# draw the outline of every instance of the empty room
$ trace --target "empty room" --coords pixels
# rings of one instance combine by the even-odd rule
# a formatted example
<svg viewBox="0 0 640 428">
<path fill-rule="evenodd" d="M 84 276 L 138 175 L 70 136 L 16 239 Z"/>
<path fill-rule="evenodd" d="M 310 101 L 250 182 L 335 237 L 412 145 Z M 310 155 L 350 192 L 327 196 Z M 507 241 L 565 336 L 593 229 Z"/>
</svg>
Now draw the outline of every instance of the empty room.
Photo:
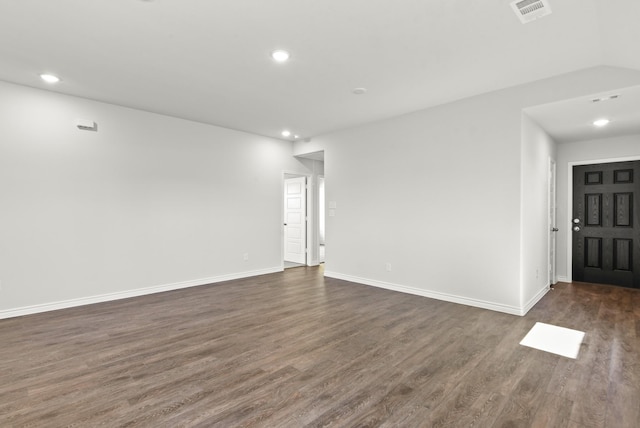
<svg viewBox="0 0 640 428">
<path fill-rule="evenodd" d="M 2 0 L 0 6 L 0 427 L 306 427 L 638 427 L 640 419 L 640 42 L 640 2 L 633 0 L 270 0 L 57 0 Z"/>
</svg>

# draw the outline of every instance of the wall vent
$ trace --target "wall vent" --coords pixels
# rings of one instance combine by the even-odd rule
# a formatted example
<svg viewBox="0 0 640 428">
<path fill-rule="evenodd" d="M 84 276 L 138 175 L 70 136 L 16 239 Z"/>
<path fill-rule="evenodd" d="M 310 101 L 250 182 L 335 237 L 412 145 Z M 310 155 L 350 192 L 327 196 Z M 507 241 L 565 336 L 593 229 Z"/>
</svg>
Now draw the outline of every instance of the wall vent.
<svg viewBox="0 0 640 428">
<path fill-rule="evenodd" d="M 548 2 L 548 0 L 517 0 L 510 3 L 512 8 L 523 24 L 527 23 L 548 15 L 552 12 Z"/>
</svg>

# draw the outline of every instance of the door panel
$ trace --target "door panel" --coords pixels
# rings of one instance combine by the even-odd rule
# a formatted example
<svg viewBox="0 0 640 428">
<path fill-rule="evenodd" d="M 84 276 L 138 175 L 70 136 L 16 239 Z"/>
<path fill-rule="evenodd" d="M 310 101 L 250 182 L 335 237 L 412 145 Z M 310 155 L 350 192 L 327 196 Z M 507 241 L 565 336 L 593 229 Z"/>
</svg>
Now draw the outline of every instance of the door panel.
<svg viewBox="0 0 640 428">
<path fill-rule="evenodd" d="M 571 225 L 573 229 L 573 280 L 580 281 L 602 283 L 629 287 L 640 288 L 640 227 L 638 202 L 640 195 L 640 161 L 575 166 L 573 170 L 573 219 Z"/>
<path fill-rule="evenodd" d="M 285 237 L 284 260 L 296 263 L 306 264 L 306 177 L 285 179 L 284 202 L 284 227 Z"/>
</svg>

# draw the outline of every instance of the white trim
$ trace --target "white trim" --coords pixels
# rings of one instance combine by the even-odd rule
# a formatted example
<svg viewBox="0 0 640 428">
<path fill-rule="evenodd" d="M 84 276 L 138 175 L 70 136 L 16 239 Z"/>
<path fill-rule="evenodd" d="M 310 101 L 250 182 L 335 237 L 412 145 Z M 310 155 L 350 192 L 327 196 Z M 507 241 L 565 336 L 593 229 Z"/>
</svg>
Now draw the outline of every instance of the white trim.
<svg viewBox="0 0 640 428">
<path fill-rule="evenodd" d="M 554 285 L 557 281 L 556 277 L 557 265 L 557 232 L 553 232 L 553 228 L 557 228 L 557 177 L 556 160 L 549 156 L 548 189 L 548 252 L 548 282 Z M 553 258 L 549 257 L 553 252 Z"/>
<path fill-rule="evenodd" d="M 567 206 L 568 204 L 567 213 L 567 242 L 566 246 L 567 260 L 566 272 L 567 276 L 567 282 L 572 282 L 572 269 L 573 271 L 572 260 L 573 232 L 571 223 L 573 218 L 573 166 L 577 165 L 572 162 L 568 162 L 567 166 L 568 170 L 567 191 Z"/>
<path fill-rule="evenodd" d="M 328 277 L 390 290 L 434 299 L 444 301 L 506 313 L 513 315 L 523 316 L 527 313 L 520 308 L 513 306 L 474 299 L 444 293 L 426 290 L 364 278 L 329 271 L 325 271 L 324 275 Z"/>
<path fill-rule="evenodd" d="M 284 271 L 280 266 L 264 269 L 224 275 L 169 284 L 154 286 L 99 295 L 41 304 L 5 310 L 0 310 L 0 319 L 4 319 L 33 314 L 104 302 L 141 296 L 163 292 L 204 285 L 231 280 L 279 272 Z"/>
<path fill-rule="evenodd" d="M 567 229 L 567 275 L 565 282 L 572 283 L 572 259 L 573 235 L 572 230 L 573 208 L 573 167 L 581 165 L 589 165 L 605 163 L 623 162 L 640 160 L 640 156 L 636 155 L 631 156 L 612 158 L 575 161 L 569 161 L 567 164 L 568 171 L 567 190 L 567 220 L 569 225 Z M 561 281 L 560 276 L 557 281 Z"/>
<path fill-rule="evenodd" d="M 320 185 L 321 179 L 324 183 L 325 178 L 324 174 L 318 174 L 315 181 L 316 185 L 314 201 L 315 199 L 316 204 L 314 212 L 315 216 L 314 239 L 315 251 L 316 257 L 314 266 L 321 264 L 320 249 L 321 245 L 320 240 L 320 223 L 321 217 L 324 218 L 324 235 L 326 241 L 326 212 L 321 213 L 320 208 Z M 323 200 L 323 205 L 326 209 L 326 200 Z"/>
<path fill-rule="evenodd" d="M 570 283 L 571 281 L 568 277 L 564 276 L 557 276 L 557 282 L 559 282 Z"/>
<path fill-rule="evenodd" d="M 546 286 L 538 292 L 533 298 L 529 300 L 522 309 L 522 311 L 521 315 L 524 315 L 530 311 L 535 305 L 537 303 L 545 296 L 547 292 L 549 292 L 551 288 L 548 286 Z"/>
</svg>

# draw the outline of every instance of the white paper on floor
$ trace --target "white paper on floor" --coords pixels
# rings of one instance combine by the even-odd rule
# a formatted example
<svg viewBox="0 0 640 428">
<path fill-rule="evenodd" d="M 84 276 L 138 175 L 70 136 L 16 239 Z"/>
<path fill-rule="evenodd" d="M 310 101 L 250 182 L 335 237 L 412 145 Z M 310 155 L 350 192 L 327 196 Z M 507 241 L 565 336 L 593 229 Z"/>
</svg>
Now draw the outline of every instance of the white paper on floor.
<svg viewBox="0 0 640 428">
<path fill-rule="evenodd" d="M 548 352 L 575 359 L 577 358 L 585 333 L 580 331 L 537 322 L 519 344 Z"/>
</svg>

